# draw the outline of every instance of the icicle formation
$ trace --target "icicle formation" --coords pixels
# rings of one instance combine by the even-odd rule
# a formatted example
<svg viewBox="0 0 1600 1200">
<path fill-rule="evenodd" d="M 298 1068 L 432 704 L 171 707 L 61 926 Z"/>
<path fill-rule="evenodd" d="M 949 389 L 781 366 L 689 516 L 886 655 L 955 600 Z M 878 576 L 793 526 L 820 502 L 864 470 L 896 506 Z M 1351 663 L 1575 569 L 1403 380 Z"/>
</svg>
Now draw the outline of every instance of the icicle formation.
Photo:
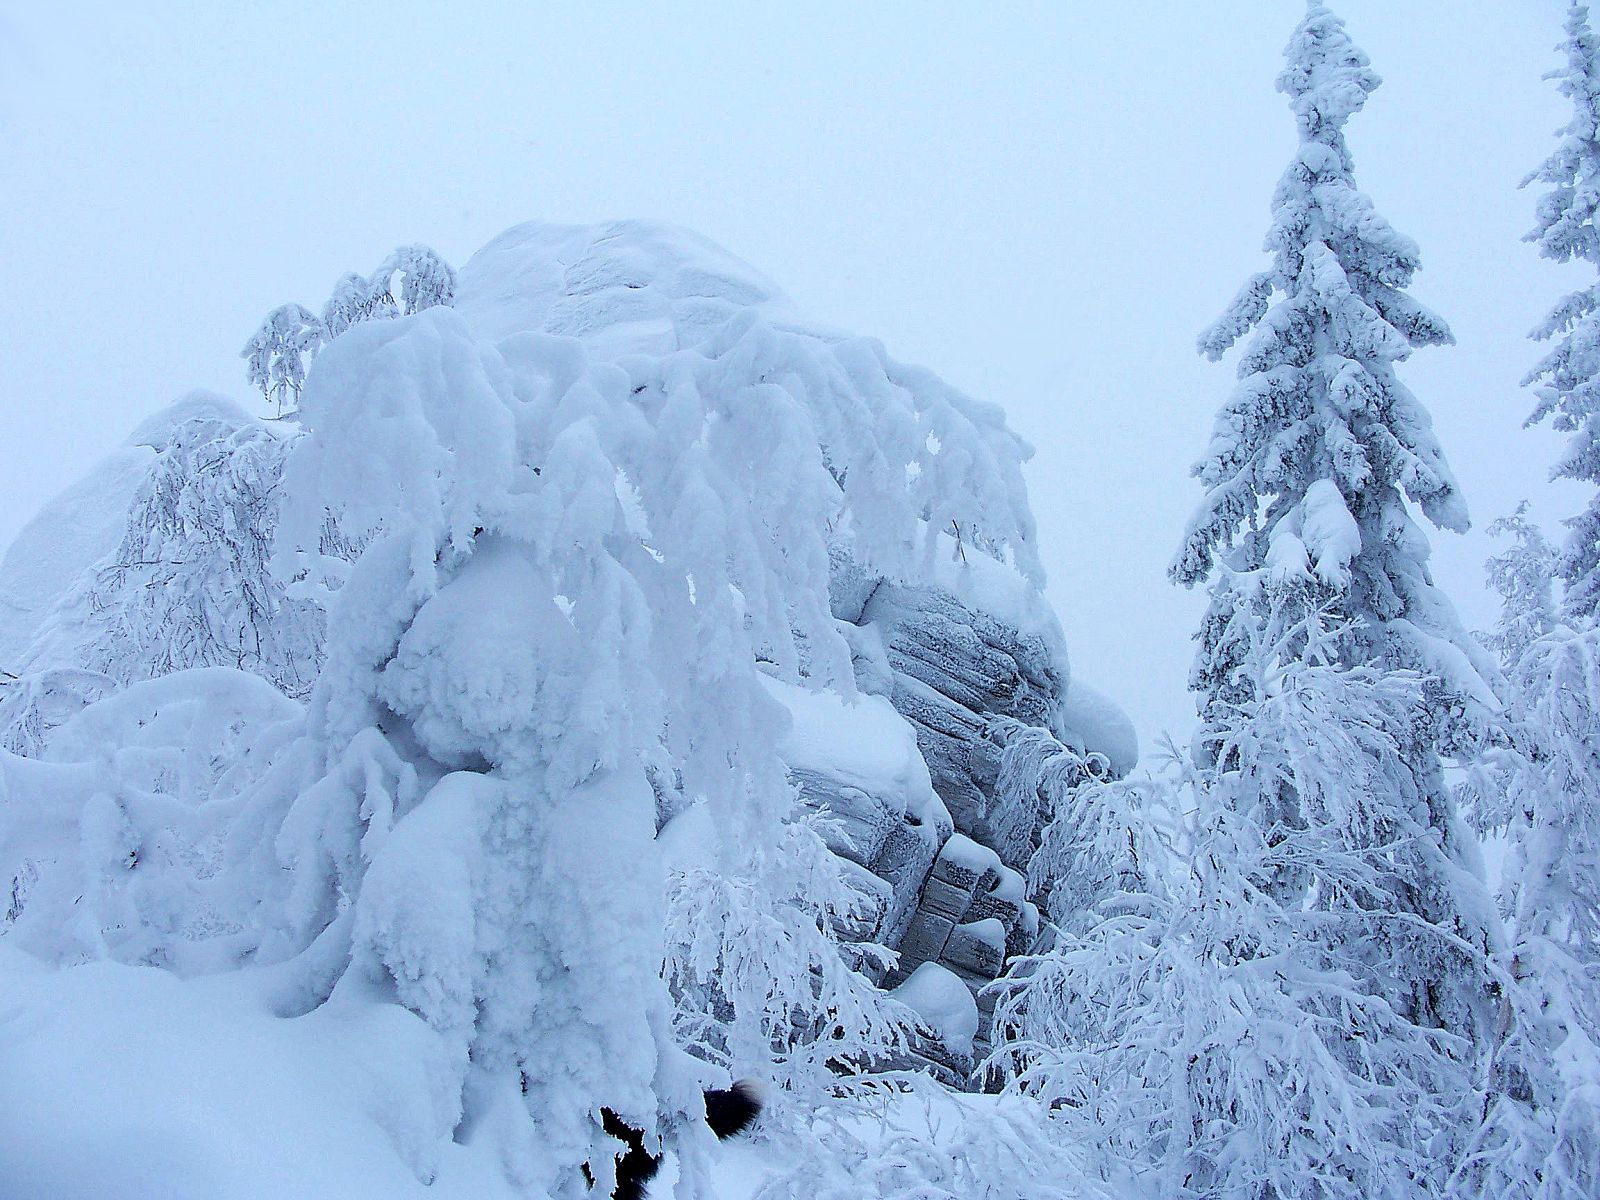
<svg viewBox="0 0 1600 1200">
<path fill-rule="evenodd" d="M 1343 126 L 1381 82 L 1334 14 L 1314 3 L 1285 50 L 1288 64 L 1276 84 L 1289 98 L 1300 130 L 1300 149 L 1277 186 L 1266 244 L 1274 266 L 1250 280 L 1220 319 L 1199 338 L 1199 349 L 1213 361 L 1255 329 L 1238 365 L 1239 385 L 1218 415 L 1208 450 L 1194 470 L 1207 490 L 1170 571 L 1175 582 L 1200 583 L 1220 561 L 1236 573 L 1259 572 L 1279 592 L 1300 588 L 1313 608 L 1333 598 L 1345 614 L 1371 622 L 1363 646 L 1370 659 L 1420 670 L 1440 681 L 1451 728 L 1476 721 L 1488 694 L 1476 671 L 1484 662 L 1428 576 L 1427 543 L 1406 512 L 1406 496 L 1442 529 L 1465 530 L 1468 516 L 1423 407 L 1396 376 L 1395 365 L 1417 347 L 1452 342 L 1446 323 L 1404 293 L 1419 265 L 1417 246 L 1391 228 L 1356 186 Z M 1227 685 L 1228 659 L 1211 660 L 1223 647 L 1203 643 L 1194 681 L 1210 698 Z M 1208 626 L 1216 626 L 1239 597 L 1226 591 L 1215 597 Z"/>
<path fill-rule="evenodd" d="M 413 314 L 429 307 L 453 304 L 457 283 L 455 271 L 427 246 L 414 245 L 397 248 L 368 278 L 350 272 L 339 279 L 319 318 L 299 304 L 287 304 L 273 310 L 240 353 L 247 361 L 247 377 L 280 416 L 297 408 L 309 367 L 322 346 L 362 321 Z M 398 275 L 400 288 L 398 298 L 393 288 Z"/>
<path fill-rule="evenodd" d="M 1600 44 L 1590 27 L 1587 6 L 1574 3 L 1569 10 L 1565 28 L 1566 67 L 1551 74 L 1574 108 L 1572 120 L 1561 131 L 1557 149 L 1523 182 L 1549 185 L 1538 201 L 1535 228 L 1526 235 L 1543 256 L 1559 263 L 1580 259 L 1600 268 L 1600 236 L 1594 223 L 1600 197 Z M 1538 341 L 1555 340 L 1555 346 L 1522 381 L 1537 390 L 1538 402 L 1528 424 L 1550 419 L 1555 429 L 1572 435 L 1565 455 L 1554 469 L 1554 475 L 1600 487 L 1600 287 L 1593 285 L 1568 294 L 1530 335 Z M 1565 584 L 1564 607 L 1572 617 L 1593 617 L 1600 609 L 1600 497 L 1598 493 L 1583 512 L 1569 521 L 1571 532 L 1558 569 Z"/>
</svg>

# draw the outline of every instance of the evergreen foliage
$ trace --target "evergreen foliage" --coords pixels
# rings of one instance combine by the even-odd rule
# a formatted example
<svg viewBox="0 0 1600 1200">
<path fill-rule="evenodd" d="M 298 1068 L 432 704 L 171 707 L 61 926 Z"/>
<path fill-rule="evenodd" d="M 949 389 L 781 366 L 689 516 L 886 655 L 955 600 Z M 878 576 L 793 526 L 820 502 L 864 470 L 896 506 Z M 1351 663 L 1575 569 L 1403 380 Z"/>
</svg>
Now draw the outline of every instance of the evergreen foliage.
<svg viewBox="0 0 1600 1200">
<path fill-rule="evenodd" d="M 1386 802 L 1427 813 L 1420 844 L 1385 876 L 1386 903 L 1427 931 L 1413 936 L 1391 923 L 1369 953 L 1395 964 L 1385 994 L 1408 1019 L 1478 1038 L 1492 1019 L 1492 1000 L 1474 963 L 1494 942 L 1494 914 L 1484 898 L 1470 839 L 1460 827 L 1442 776 L 1439 751 L 1465 754 L 1477 745 L 1498 705 L 1488 683 L 1494 665 L 1464 631 L 1427 569 L 1428 543 L 1407 509 L 1408 499 L 1439 527 L 1462 531 L 1467 513 L 1423 407 L 1399 379 L 1395 367 L 1417 347 L 1451 342 L 1446 324 L 1405 293 L 1420 262 L 1414 242 L 1393 230 L 1356 186 L 1343 128 L 1380 82 L 1337 16 L 1313 2 L 1290 40 L 1277 86 L 1289 99 L 1300 133 L 1299 150 L 1277 186 L 1266 244 L 1273 266 L 1250 280 L 1221 319 L 1200 337 L 1200 349 L 1214 360 L 1250 333 L 1238 366 L 1239 384 L 1217 417 L 1209 447 L 1194 471 L 1207 490 L 1170 571 L 1175 581 L 1192 586 L 1217 571 L 1191 682 L 1200 695 L 1201 728 L 1195 749 L 1206 763 L 1235 744 L 1227 731 L 1257 682 L 1242 666 L 1260 653 L 1262 630 L 1307 628 L 1296 617 L 1320 612 L 1340 627 L 1339 663 L 1353 669 L 1417 673 L 1425 696 L 1420 710 L 1385 731 L 1406 764 Z M 1274 839 L 1305 825 L 1304 796 L 1288 786 L 1277 792 Z M 1342 830 L 1351 854 L 1377 853 L 1394 830 L 1358 824 Z M 1296 655 L 1292 641 L 1273 653 Z"/>
<path fill-rule="evenodd" d="M 1543 256 L 1557 262 L 1582 261 L 1600 268 L 1600 235 L 1594 223 L 1600 199 L 1600 44 L 1590 26 L 1587 5 L 1573 2 L 1568 11 L 1563 44 L 1566 64 L 1551 75 L 1574 108 L 1571 121 L 1560 131 L 1557 148 L 1523 183 L 1547 186 L 1537 202 L 1535 227 L 1526 236 Z M 1528 374 L 1523 384 L 1535 387 L 1539 399 L 1528 424 L 1550 420 L 1555 429 L 1571 435 L 1566 452 L 1553 475 L 1600 487 L 1600 287 L 1589 285 L 1564 297 L 1531 334 L 1536 340 L 1554 342 L 1553 348 Z M 1565 583 L 1564 607 L 1572 617 L 1593 617 L 1600 608 L 1600 496 L 1594 496 L 1584 511 L 1569 521 L 1570 533 L 1558 570 Z"/>
<path fill-rule="evenodd" d="M 1441 1153 L 1471 1120 L 1473 1054 L 1469 1031 L 1443 1029 L 1413 1017 L 1408 965 L 1418 957 L 1461 958 L 1454 927 L 1430 924 L 1394 900 L 1395 882 L 1448 870 L 1419 800 L 1400 731 L 1415 724 L 1424 701 L 1416 674 L 1343 664 L 1348 628 L 1327 627 L 1319 614 L 1286 620 L 1280 608 L 1252 638 L 1244 701 L 1215 711 L 1216 752 L 1200 767 L 1173 758 L 1165 778 L 1084 786 L 1062 800 L 1041 849 L 1048 862 L 1100 863 L 1101 893 L 1086 912 L 1082 893 L 1060 889 L 1051 897 L 1057 944 L 1017 965 L 1001 985 L 997 1021 L 1014 1035 L 992 1060 L 1016 1088 L 1046 1103 L 1078 1141 L 1103 1147 L 1100 1172 L 1162 1197 L 1421 1197 L 1441 1195 L 1452 1160 Z M 1297 797 L 1297 826 L 1285 828 L 1280 804 L 1286 791 Z"/>
<path fill-rule="evenodd" d="M 1506 848 L 1499 895 L 1510 933 L 1498 960 L 1503 1004 L 1485 1069 L 1483 1114 L 1455 1180 L 1461 1195 L 1574 1200 L 1600 1192 L 1600 739 L 1600 631 L 1591 617 L 1572 623 L 1555 619 L 1552 591 L 1558 556 L 1520 512 L 1495 525 L 1518 539 L 1512 548 L 1489 561 L 1489 579 L 1504 603 L 1493 637 L 1505 667 L 1508 701 L 1496 745 L 1486 750 L 1461 789 L 1465 805 L 1485 833 L 1499 836 Z"/>
</svg>

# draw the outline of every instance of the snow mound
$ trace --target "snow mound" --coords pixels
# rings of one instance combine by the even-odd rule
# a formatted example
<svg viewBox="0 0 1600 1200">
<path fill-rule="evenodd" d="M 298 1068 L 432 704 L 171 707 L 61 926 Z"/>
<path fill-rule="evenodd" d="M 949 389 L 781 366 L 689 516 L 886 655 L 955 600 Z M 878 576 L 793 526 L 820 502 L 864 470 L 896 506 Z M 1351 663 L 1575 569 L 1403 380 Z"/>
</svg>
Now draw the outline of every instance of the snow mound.
<svg viewBox="0 0 1600 1200">
<path fill-rule="evenodd" d="M 979 1022 L 977 1003 L 970 990 L 954 972 L 935 962 L 926 962 L 921 965 L 901 984 L 892 991 L 893 998 L 916 1012 L 952 1053 L 964 1058 L 971 1056 Z"/>
<path fill-rule="evenodd" d="M 1084 752 L 1103 754 L 1117 775 L 1124 776 L 1133 770 L 1139 759 L 1138 736 L 1130 718 L 1116 703 L 1102 693 L 1074 678 L 1062 705 L 1062 719 L 1064 726 L 1081 740 Z"/>
<path fill-rule="evenodd" d="M 512 1197 L 521 1193 L 506 1183 L 491 1155 L 441 1139 L 436 1187 L 425 1187 L 406 1166 L 417 1130 L 428 1127 L 441 1064 L 425 1023 L 398 1006 L 342 996 L 308 1016 L 291 1020 L 276 1018 L 237 976 L 184 984 L 166 971 L 103 962 L 49 972 L 12 950 L 0 946 L 0 967 L 11 1021 L 0 1023 L 0 1055 L 8 1064 L 0 1082 L 0 1189 L 9 1200 L 264 1200 L 293 1196 L 383 1200 Z"/>
<path fill-rule="evenodd" d="M 780 755 L 790 770 L 826 776 L 841 787 L 852 787 L 894 808 L 898 815 L 909 814 L 922 821 L 947 822 L 911 725 L 881 696 L 862 695 L 848 701 L 833 692 L 815 691 L 767 677 L 762 678 L 768 693 L 788 710 L 792 725 L 778 747 Z"/>
<path fill-rule="evenodd" d="M 687 230 L 652 221 L 632 220 L 585 226 L 567 226 L 530 222 L 507 230 L 476 253 L 463 269 L 456 307 L 480 335 L 495 340 L 520 332 L 538 332 L 582 338 L 596 358 L 617 357 L 626 354 L 658 355 L 693 346 L 744 309 L 754 308 L 772 317 L 794 316 L 789 302 L 769 279 L 712 242 Z"/>
<path fill-rule="evenodd" d="M 226 396 L 203 390 L 195 390 L 145 419 L 129 434 L 124 444 L 130 447 L 147 447 L 159 453 L 170 448 L 179 430 L 184 430 L 186 437 L 198 440 L 210 440 L 259 422 L 239 404 Z"/>
</svg>

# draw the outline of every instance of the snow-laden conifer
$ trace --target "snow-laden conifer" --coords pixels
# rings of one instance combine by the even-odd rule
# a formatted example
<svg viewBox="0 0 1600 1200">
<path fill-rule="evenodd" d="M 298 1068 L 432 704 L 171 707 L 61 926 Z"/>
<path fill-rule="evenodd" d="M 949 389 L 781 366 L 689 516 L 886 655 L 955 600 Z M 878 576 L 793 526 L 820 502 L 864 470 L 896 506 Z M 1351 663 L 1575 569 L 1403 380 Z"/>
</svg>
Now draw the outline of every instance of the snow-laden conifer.
<svg viewBox="0 0 1600 1200">
<path fill-rule="evenodd" d="M 1556 553 L 1520 512 L 1495 525 L 1518 539 L 1513 547 L 1489 561 L 1490 582 L 1503 599 L 1493 641 L 1505 666 L 1507 704 L 1495 745 L 1485 750 L 1460 791 L 1483 831 L 1498 836 L 1506 849 L 1499 890 L 1510 933 L 1498 959 L 1502 1007 L 1484 1067 L 1482 1118 L 1457 1172 L 1455 1190 L 1466 1197 L 1578 1199 L 1600 1192 L 1600 748 L 1600 634 L 1592 618 L 1557 621 L 1552 596 Z"/>
<path fill-rule="evenodd" d="M 1557 553 L 1526 514 L 1527 505 L 1523 502 L 1512 516 L 1499 518 L 1486 528 L 1491 536 L 1512 536 L 1514 544 L 1488 560 L 1486 568 L 1488 586 L 1502 598 L 1500 615 L 1493 630 L 1482 637 L 1485 644 L 1497 654 L 1504 670 L 1512 669 L 1530 645 L 1553 630 L 1559 621 L 1554 578 L 1558 562 Z"/>
<path fill-rule="evenodd" d="M 871 570 L 913 581 L 937 578 L 958 528 L 966 555 L 994 554 L 1036 579 L 1039 568 L 1019 468 L 1028 451 L 995 410 L 889 358 L 879 343 L 807 328 L 785 306 L 750 303 L 740 276 L 706 285 L 741 299 L 694 305 L 691 342 L 613 357 L 588 338 L 548 335 L 518 312 L 491 264 L 479 278 L 476 310 L 434 303 L 413 314 L 357 321 L 322 347 L 308 370 L 287 465 L 258 498 L 276 498 L 274 573 L 288 595 L 327 587 L 326 662 L 303 708 L 243 670 L 211 668 L 133 684 L 68 721 L 39 762 L 4 757 L 5 778 L 47 779 L 57 795 L 35 810 L 4 806 L 0 870 L 26 883 L 16 936 L 54 959 L 110 958 L 191 973 L 246 965 L 273 1012 L 382 1022 L 416 1050 L 414 1087 L 378 1117 L 418 1180 L 432 1180 L 456 1138 L 487 1149 L 529 1193 L 582 1196 L 586 1162 L 603 1194 L 614 1141 L 602 1132 L 601 1108 L 676 1146 L 688 1189 L 704 1179 L 703 1084 L 751 1074 L 817 1097 L 836 1071 L 867 1071 L 899 1045 L 908 1013 L 851 969 L 876 950 L 837 941 L 854 895 L 812 823 L 800 819 L 780 748 L 787 719 L 768 678 L 853 695 L 850 649 L 829 609 L 830 550 L 841 542 Z M 708 816 L 719 843 L 707 862 L 666 875 L 657 824 L 692 809 Z M 672 232 L 619 225 L 593 231 L 592 256 L 619 253 L 631 277 Z M 255 428 L 226 456 L 253 496 Z M 209 524 L 228 531 L 243 518 L 230 505 L 195 497 Z M 181 771 L 189 732 L 217 752 Z M 154 637 L 185 614 L 179 609 L 149 615 Z M 196 456 L 170 482 L 214 469 Z M 668 280 L 702 278 L 669 260 Z"/>
<path fill-rule="evenodd" d="M 1414 954 L 1453 935 L 1437 928 L 1414 938 L 1419 917 L 1392 905 L 1393 879 L 1447 872 L 1450 867 L 1430 829 L 1401 738 L 1423 701 L 1416 674 L 1345 665 L 1339 643 L 1349 633 L 1312 616 L 1274 621 L 1252 638 L 1244 700 L 1213 712 L 1217 752 L 1201 767 L 1173 758 L 1168 777 L 1092 785 L 1094 810 L 1063 796 L 1040 851 L 1050 861 L 1099 862 L 1100 893 L 1085 913 L 1084 894 L 1059 888 L 1050 900 L 1056 945 L 1019 962 L 1001 984 L 997 1023 L 1013 1035 L 993 1060 L 1015 1087 L 1043 1101 L 1081 1143 L 1101 1148 L 1106 1177 L 1132 1176 L 1134 1192 L 1167 1197 L 1425 1197 L 1439 1194 L 1452 1164 L 1448 1151 L 1471 1116 L 1471 1044 L 1462 1032 L 1419 1023 L 1390 997 L 1383 961 L 1402 947 Z M 1285 791 L 1298 797 L 1298 827 L 1285 829 L 1280 808 Z"/>
<path fill-rule="evenodd" d="M 1225 725 L 1248 699 L 1254 681 L 1241 667 L 1256 652 L 1262 613 L 1326 613 L 1345 629 L 1337 645 L 1342 666 L 1419 673 L 1427 702 L 1415 710 L 1395 710 L 1384 734 L 1399 750 L 1406 770 L 1385 778 L 1385 821 L 1340 830 L 1352 855 L 1377 854 L 1412 811 L 1427 814 L 1418 835 L 1440 851 L 1401 852 L 1383 875 L 1387 906 L 1416 923 L 1390 922 L 1367 951 L 1384 995 L 1407 1017 L 1470 1034 L 1490 1020 L 1488 992 L 1473 959 L 1489 950 L 1495 918 L 1476 876 L 1475 854 L 1442 780 L 1439 752 L 1470 749 L 1498 706 L 1488 683 L 1494 664 L 1466 634 L 1427 569 L 1428 542 L 1409 512 L 1408 501 L 1443 529 L 1465 530 L 1467 514 L 1424 407 L 1400 380 L 1396 367 L 1417 347 L 1451 342 L 1446 324 L 1406 293 L 1419 263 L 1416 244 L 1390 227 L 1356 186 L 1343 128 L 1380 82 L 1337 16 L 1313 2 L 1289 43 L 1277 88 L 1288 96 L 1301 135 L 1298 151 L 1276 188 L 1266 245 L 1273 264 L 1246 284 L 1222 318 L 1200 338 L 1200 349 L 1215 360 L 1246 335 L 1236 388 L 1216 419 L 1208 451 L 1194 470 L 1207 490 L 1170 571 L 1175 581 L 1192 586 L 1221 568 L 1202 630 L 1192 681 L 1201 694 L 1201 754 L 1211 756 L 1230 744 Z M 1279 838 L 1303 825 L 1302 796 L 1287 788 L 1277 794 Z"/>
<path fill-rule="evenodd" d="M 850 693 L 850 654 L 828 608 L 829 542 L 847 536 L 861 557 L 905 578 L 924 570 L 952 521 L 983 548 L 1037 571 L 1017 465 L 1025 452 L 997 415 L 856 339 L 831 341 L 742 314 L 691 350 L 609 364 L 574 340 L 526 334 L 492 345 L 445 305 L 404 318 L 357 323 L 320 353 L 300 408 L 305 429 L 283 481 L 291 500 L 278 545 L 285 576 L 314 572 L 327 512 L 376 533 L 331 605 L 327 666 L 310 703 L 308 738 L 322 777 L 289 793 L 269 778 L 258 803 L 281 811 L 274 853 L 294 869 L 266 882 L 261 955 L 297 959 L 300 1005 L 379 979 L 442 1035 L 453 1063 L 446 1111 L 492 1133 L 516 1179 L 559 1192 L 607 1153 L 597 1119 L 602 1104 L 649 1134 L 693 1130 L 699 1087 L 674 1042 L 674 986 L 679 1033 L 719 1067 L 798 1084 L 893 1048 L 900 1027 L 887 1000 L 855 975 L 827 931 L 848 894 L 815 830 L 792 820 L 792 789 L 776 751 L 786 716 L 761 683 L 761 671 Z M 668 908 L 654 839 L 660 786 L 708 809 L 722 842 L 710 871 L 672 879 Z"/>
<path fill-rule="evenodd" d="M 1527 236 L 1543 256 L 1557 262 L 1582 261 L 1600 268 L 1600 236 L 1595 223 L 1600 195 L 1600 42 L 1591 29 L 1587 6 L 1575 2 L 1569 8 L 1562 47 L 1567 63 L 1550 75 L 1573 106 L 1572 120 L 1560 130 L 1557 148 L 1524 182 L 1548 187 L 1538 200 L 1535 226 Z M 1600 487 L 1600 287 L 1593 284 L 1567 295 L 1532 332 L 1534 339 L 1555 344 L 1523 381 L 1536 389 L 1538 401 L 1529 424 L 1550 419 L 1555 429 L 1571 435 L 1565 455 L 1554 469 L 1554 475 Z M 1594 616 L 1600 607 L 1600 498 L 1599 494 L 1568 524 L 1571 530 L 1558 570 L 1565 583 L 1564 607 L 1572 616 Z"/>
</svg>

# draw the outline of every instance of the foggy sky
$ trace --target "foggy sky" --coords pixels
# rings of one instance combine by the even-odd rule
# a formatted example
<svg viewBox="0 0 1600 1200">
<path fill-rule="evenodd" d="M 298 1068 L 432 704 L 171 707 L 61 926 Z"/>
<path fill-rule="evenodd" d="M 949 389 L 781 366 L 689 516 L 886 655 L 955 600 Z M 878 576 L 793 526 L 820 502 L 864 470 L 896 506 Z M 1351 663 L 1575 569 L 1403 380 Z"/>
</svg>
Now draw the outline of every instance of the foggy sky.
<svg viewBox="0 0 1600 1200">
<path fill-rule="evenodd" d="M 972 394 L 1001 403 L 1038 452 L 1028 472 L 1047 570 L 1077 671 L 1129 707 L 1143 738 L 1190 723 L 1184 679 L 1202 597 L 1171 588 L 1163 573 L 1200 491 L 1187 475 L 1234 375 L 1195 356 L 1193 339 L 1264 259 L 1270 192 L 1296 144 L 1292 117 L 1272 85 L 1299 0 L 1023 4 L 585 5 L 518 3 L 104 3 L 0 6 L 0 131 L 5 201 L 0 229 L 0 399 L 8 451 L 0 478 L 0 543 L 148 413 L 194 387 L 216 388 L 252 405 L 237 352 L 267 309 L 293 299 L 317 309 L 341 272 L 370 270 L 397 243 L 427 242 L 458 266 L 499 230 L 525 219 L 583 222 L 642 215 L 694 227 L 772 277 L 815 319 L 881 338 L 896 358 L 925 364 Z M 1348 129 L 1360 184 L 1394 226 L 1420 241 L 1425 266 L 1413 293 L 1451 321 L 1459 346 L 1421 351 L 1402 376 L 1431 411 L 1476 522 L 1468 537 L 1433 532 L 1435 571 L 1472 627 L 1493 619 L 1482 585 L 1483 527 L 1527 497 L 1549 533 L 1587 498 L 1582 488 L 1545 482 L 1561 439 L 1519 429 L 1532 401 L 1516 384 L 1539 353 L 1524 335 L 1556 297 L 1593 276 L 1544 262 L 1519 239 L 1531 224 L 1534 195 L 1516 185 L 1551 149 L 1566 106 L 1541 73 L 1557 65 L 1561 0 L 1343 0 L 1334 5 L 1387 82 Z"/>
</svg>

